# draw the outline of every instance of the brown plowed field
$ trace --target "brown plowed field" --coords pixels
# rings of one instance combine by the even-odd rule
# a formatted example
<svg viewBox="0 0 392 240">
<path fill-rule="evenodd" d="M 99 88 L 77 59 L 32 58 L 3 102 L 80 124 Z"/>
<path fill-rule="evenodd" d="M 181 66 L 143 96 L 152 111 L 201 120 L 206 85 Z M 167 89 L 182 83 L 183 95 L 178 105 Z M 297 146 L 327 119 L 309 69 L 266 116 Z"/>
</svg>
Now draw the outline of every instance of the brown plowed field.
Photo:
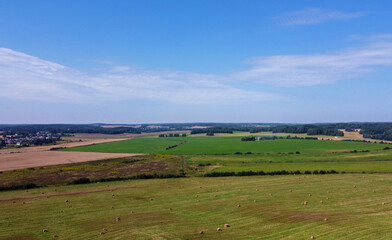
<svg viewBox="0 0 392 240">
<path fill-rule="evenodd" d="M 29 168 L 32 167 L 36 167 L 62 164 L 82 162 L 92 161 L 113 158 L 128 157 L 130 156 L 141 155 L 139 154 L 108 153 L 82 152 L 76 152 L 54 151 L 39 151 L 35 152 L 24 152 L 16 153 L 0 154 L 0 171 Z"/>
</svg>

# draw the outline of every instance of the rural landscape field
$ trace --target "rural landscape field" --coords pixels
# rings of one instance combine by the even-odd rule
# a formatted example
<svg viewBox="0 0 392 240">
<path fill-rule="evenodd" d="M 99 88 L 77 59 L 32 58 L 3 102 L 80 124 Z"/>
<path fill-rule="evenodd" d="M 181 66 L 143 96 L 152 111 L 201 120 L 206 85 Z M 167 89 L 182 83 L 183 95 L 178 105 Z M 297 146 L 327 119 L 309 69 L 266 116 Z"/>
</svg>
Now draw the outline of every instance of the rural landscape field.
<svg viewBox="0 0 392 240">
<path fill-rule="evenodd" d="M 392 145 L 387 141 L 374 141 L 350 135 L 332 140 L 323 135 L 313 136 L 267 132 L 255 133 L 244 132 L 222 133 L 211 136 L 181 131 L 177 134 L 173 131 L 168 133 L 162 132 L 101 143 L 60 145 L 55 148 L 36 151 L 43 157 L 47 154 L 79 153 L 132 154 L 117 157 L 108 155 L 104 160 L 87 159 L 80 162 L 15 169 L 1 172 L 0 178 L 4 190 L 0 193 L 1 225 L 9 230 L 0 232 L 0 239 L 104 239 L 330 239 L 365 239 L 374 238 L 387 239 L 391 236 L 390 219 L 392 212 Z M 76 134 L 67 140 L 77 143 L 79 138 L 97 139 L 94 135 Z M 4 148 L 1 155 L 16 156 L 24 152 L 6 153 Z M 262 138 L 254 141 L 244 141 L 248 136 Z"/>
<path fill-rule="evenodd" d="M 0 0 L 0 240 L 38 240 L 53 239 L 76 240 L 104 239 L 111 240 L 271 240 L 392 240 L 392 0 L 335 0 L 321 1 L 301 0 L 247 1 L 229 0 L 142 0 L 113 1 L 107 0 Z"/>
</svg>

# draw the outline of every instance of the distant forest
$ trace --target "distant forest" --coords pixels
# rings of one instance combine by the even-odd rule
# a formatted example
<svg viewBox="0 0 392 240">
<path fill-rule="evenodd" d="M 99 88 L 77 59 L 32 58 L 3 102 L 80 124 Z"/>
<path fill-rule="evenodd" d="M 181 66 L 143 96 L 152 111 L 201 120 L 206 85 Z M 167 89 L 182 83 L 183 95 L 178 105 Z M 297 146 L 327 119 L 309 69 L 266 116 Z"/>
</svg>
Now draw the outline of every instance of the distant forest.
<svg viewBox="0 0 392 240">
<path fill-rule="evenodd" d="M 288 124 L 266 123 L 166 123 L 164 124 L 118 125 L 120 126 L 104 124 L 28 124 L 14 125 L 6 124 L 0 125 L 0 130 L 3 135 L 12 135 L 17 134 L 22 136 L 38 132 L 49 132 L 64 135 L 78 133 L 120 134 L 125 133 L 139 134 L 145 132 L 181 131 L 186 130 L 191 130 L 191 134 L 196 134 L 205 133 L 211 135 L 215 133 L 232 133 L 236 131 L 244 131 L 252 133 L 271 131 L 275 133 L 286 133 L 314 135 L 343 136 L 345 134 L 338 129 L 344 129 L 347 131 L 356 131 L 361 128 L 360 132 L 366 138 L 392 141 L 392 123 L 348 123 L 316 124 Z M 193 126 L 205 127 L 192 129 Z"/>
</svg>

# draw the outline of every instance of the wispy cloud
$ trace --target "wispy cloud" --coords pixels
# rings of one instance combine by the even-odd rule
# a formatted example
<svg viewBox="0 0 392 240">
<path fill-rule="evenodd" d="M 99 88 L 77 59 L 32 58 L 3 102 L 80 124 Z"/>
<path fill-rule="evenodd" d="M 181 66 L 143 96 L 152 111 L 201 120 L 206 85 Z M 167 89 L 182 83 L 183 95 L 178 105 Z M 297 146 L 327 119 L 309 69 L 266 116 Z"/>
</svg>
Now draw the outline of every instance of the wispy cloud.
<svg viewBox="0 0 392 240">
<path fill-rule="evenodd" d="M 383 37 L 384 41 L 378 40 L 367 45 L 360 47 L 338 51 L 326 54 L 302 55 L 281 55 L 255 58 L 249 61 L 252 67 L 249 69 L 235 74 L 235 78 L 261 83 L 278 86 L 292 87 L 295 86 L 310 86 L 323 84 L 327 84 L 342 80 L 350 79 L 363 76 L 367 73 L 375 71 L 381 67 L 392 66 L 392 42 Z"/>
<path fill-rule="evenodd" d="M 203 74 L 170 70 L 153 70 L 136 68 L 125 66 L 109 65 L 93 72 L 81 71 L 6 48 L 0 48 L 0 97 L 19 99 L 31 99 L 43 101 L 68 102 L 91 102 L 114 101 L 132 99 L 145 99 L 190 104 L 209 104 L 242 102 L 287 100 L 289 97 L 278 94 L 255 90 L 251 90 L 240 87 L 245 82 L 250 82 L 260 90 L 266 85 L 282 87 L 295 87 L 328 84 L 343 80 L 362 77 L 383 67 L 392 67 L 392 35 L 385 34 L 369 37 L 364 46 L 322 54 L 294 55 L 282 55 L 259 57 L 248 60 L 250 67 L 242 71 L 226 75 Z"/>
<path fill-rule="evenodd" d="M 259 101 L 283 99 L 281 95 L 243 89 L 225 83 L 223 76 L 212 75 L 175 71 L 157 71 L 133 68 L 126 66 L 110 66 L 97 72 L 83 72 L 5 48 L 0 48 L 0 96 L 9 98 L 22 99 L 32 99 L 44 101 L 79 102 L 111 101 L 131 99 L 144 99 L 168 101 L 168 102 L 204 104 L 213 103 L 229 103 L 241 101 Z"/>
<path fill-rule="evenodd" d="M 317 8 L 309 8 L 299 11 L 291 12 L 275 17 L 275 19 L 279 25 L 289 26 L 296 25 L 310 25 L 317 24 L 334 20 L 344 20 L 358 18 L 363 16 L 367 14 L 366 12 L 346 12 L 334 10 Z"/>
</svg>

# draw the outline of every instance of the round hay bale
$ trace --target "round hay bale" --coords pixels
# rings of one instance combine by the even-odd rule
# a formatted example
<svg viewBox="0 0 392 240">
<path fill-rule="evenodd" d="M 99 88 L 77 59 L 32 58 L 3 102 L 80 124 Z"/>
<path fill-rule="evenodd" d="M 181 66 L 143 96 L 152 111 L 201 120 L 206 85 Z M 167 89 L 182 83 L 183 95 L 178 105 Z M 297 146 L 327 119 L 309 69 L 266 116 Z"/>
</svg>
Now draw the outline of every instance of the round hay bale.
<svg viewBox="0 0 392 240">
<path fill-rule="evenodd" d="M 259 191 L 259 189 L 256 189 L 256 191 Z"/>
<path fill-rule="evenodd" d="M 326 197 L 326 200 L 329 200 L 329 197 Z"/>
<path fill-rule="evenodd" d="M 382 202 L 383 207 L 385 204 L 385 202 Z"/>
<path fill-rule="evenodd" d="M 222 231 L 222 229 L 218 227 L 217 230 L 218 231 Z"/>
<path fill-rule="evenodd" d="M 22 202 L 22 204 L 27 204 L 24 202 Z"/>
<path fill-rule="evenodd" d="M 68 201 L 70 200 L 65 200 L 66 203 L 70 202 Z"/>
<path fill-rule="evenodd" d="M 229 228 L 231 226 L 228 224 L 224 224 L 225 229 L 226 228 Z"/>
<path fill-rule="evenodd" d="M 373 188 L 372 192 L 375 193 L 375 190 Z"/>
<path fill-rule="evenodd" d="M 105 233 L 104 232 L 100 232 L 100 235 L 104 235 Z"/>
<path fill-rule="evenodd" d="M 238 203 L 237 207 L 241 207 L 240 203 L 239 205 Z"/>
<path fill-rule="evenodd" d="M 312 194 L 307 194 L 310 196 L 312 196 Z"/>
<path fill-rule="evenodd" d="M 116 194 L 112 194 L 112 197 L 116 196 L 114 195 Z"/>
<path fill-rule="evenodd" d="M 324 221 L 328 221 L 328 218 L 324 218 Z"/>
<path fill-rule="evenodd" d="M 254 203 L 258 202 L 256 201 L 258 200 L 254 200 Z"/>
<path fill-rule="evenodd" d="M 306 201 L 302 202 L 302 205 L 308 205 L 308 203 L 309 202 Z"/>
<path fill-rule="evenodd" d="M 197 202 L 200 202 L 200 200 L 197 200 Z"/>
<path fill-rule="evenodd" d="M 269 196 L 272 196 L 272 193 L 269 193 Z"/>
<path fill-rule="evenodd" d="M 289 191 L 290 192 L 292 192 L 291 188 Z"/>
<path fill-rule="evenodd" d="M 68 205 L 68 208 L 72 208 L 72 206 L 70 205 Z"/>
<path fill-rule="evenodd" d="M 120 222 L 120 218 L 118 217 L 116 217 L 116 222 Z"/>
<path fill-rule="evenodd" d="M 203 234 L 205 232 L 201 231 L 200 230 L 199 234 Z"/>
<path fill-rule="evenodd" d="M 315 237 L 313 236 L 311 236 L 310 239 L 315 239 Z"/>
<path fill-rule="evenodd" d="M 58 238 L 58 235 L 54 234 L 56 235 L 53 235 L 53 238 Z"/>
<path fill-rule="evenodd" d="M 195 195 L 196 198 L 198 198 L 198 195 Z"/>
<path fill-rule="evenodd" d="M 150 197 L 150 201 L 153 201 L 155 199 L 151 198 Z"/>
<path fill-rule="evenodd" d="M 321 201 L 320 199 L 320 203 L 323 203 L 322 199 Z"/>
<path fill-rule="evenodd" d="M 172 211 L 172 208 L 169 208 L 169 211 Z"/>
<path fill-rule="evenodd" d="M 45 233 L 49 231 L 47 229 L 43 229 L 44 234 Z"/>
<path fill-rule="evenodd" d="M 103 231 L 106 232 L 108 231 L 107 228 L 103 228 Z"/>
<path fill-rule="evenodd" d="M 112 207 L 111 205 L 111 209 L 114 209 L 113 205 Z"/>
</svg>

